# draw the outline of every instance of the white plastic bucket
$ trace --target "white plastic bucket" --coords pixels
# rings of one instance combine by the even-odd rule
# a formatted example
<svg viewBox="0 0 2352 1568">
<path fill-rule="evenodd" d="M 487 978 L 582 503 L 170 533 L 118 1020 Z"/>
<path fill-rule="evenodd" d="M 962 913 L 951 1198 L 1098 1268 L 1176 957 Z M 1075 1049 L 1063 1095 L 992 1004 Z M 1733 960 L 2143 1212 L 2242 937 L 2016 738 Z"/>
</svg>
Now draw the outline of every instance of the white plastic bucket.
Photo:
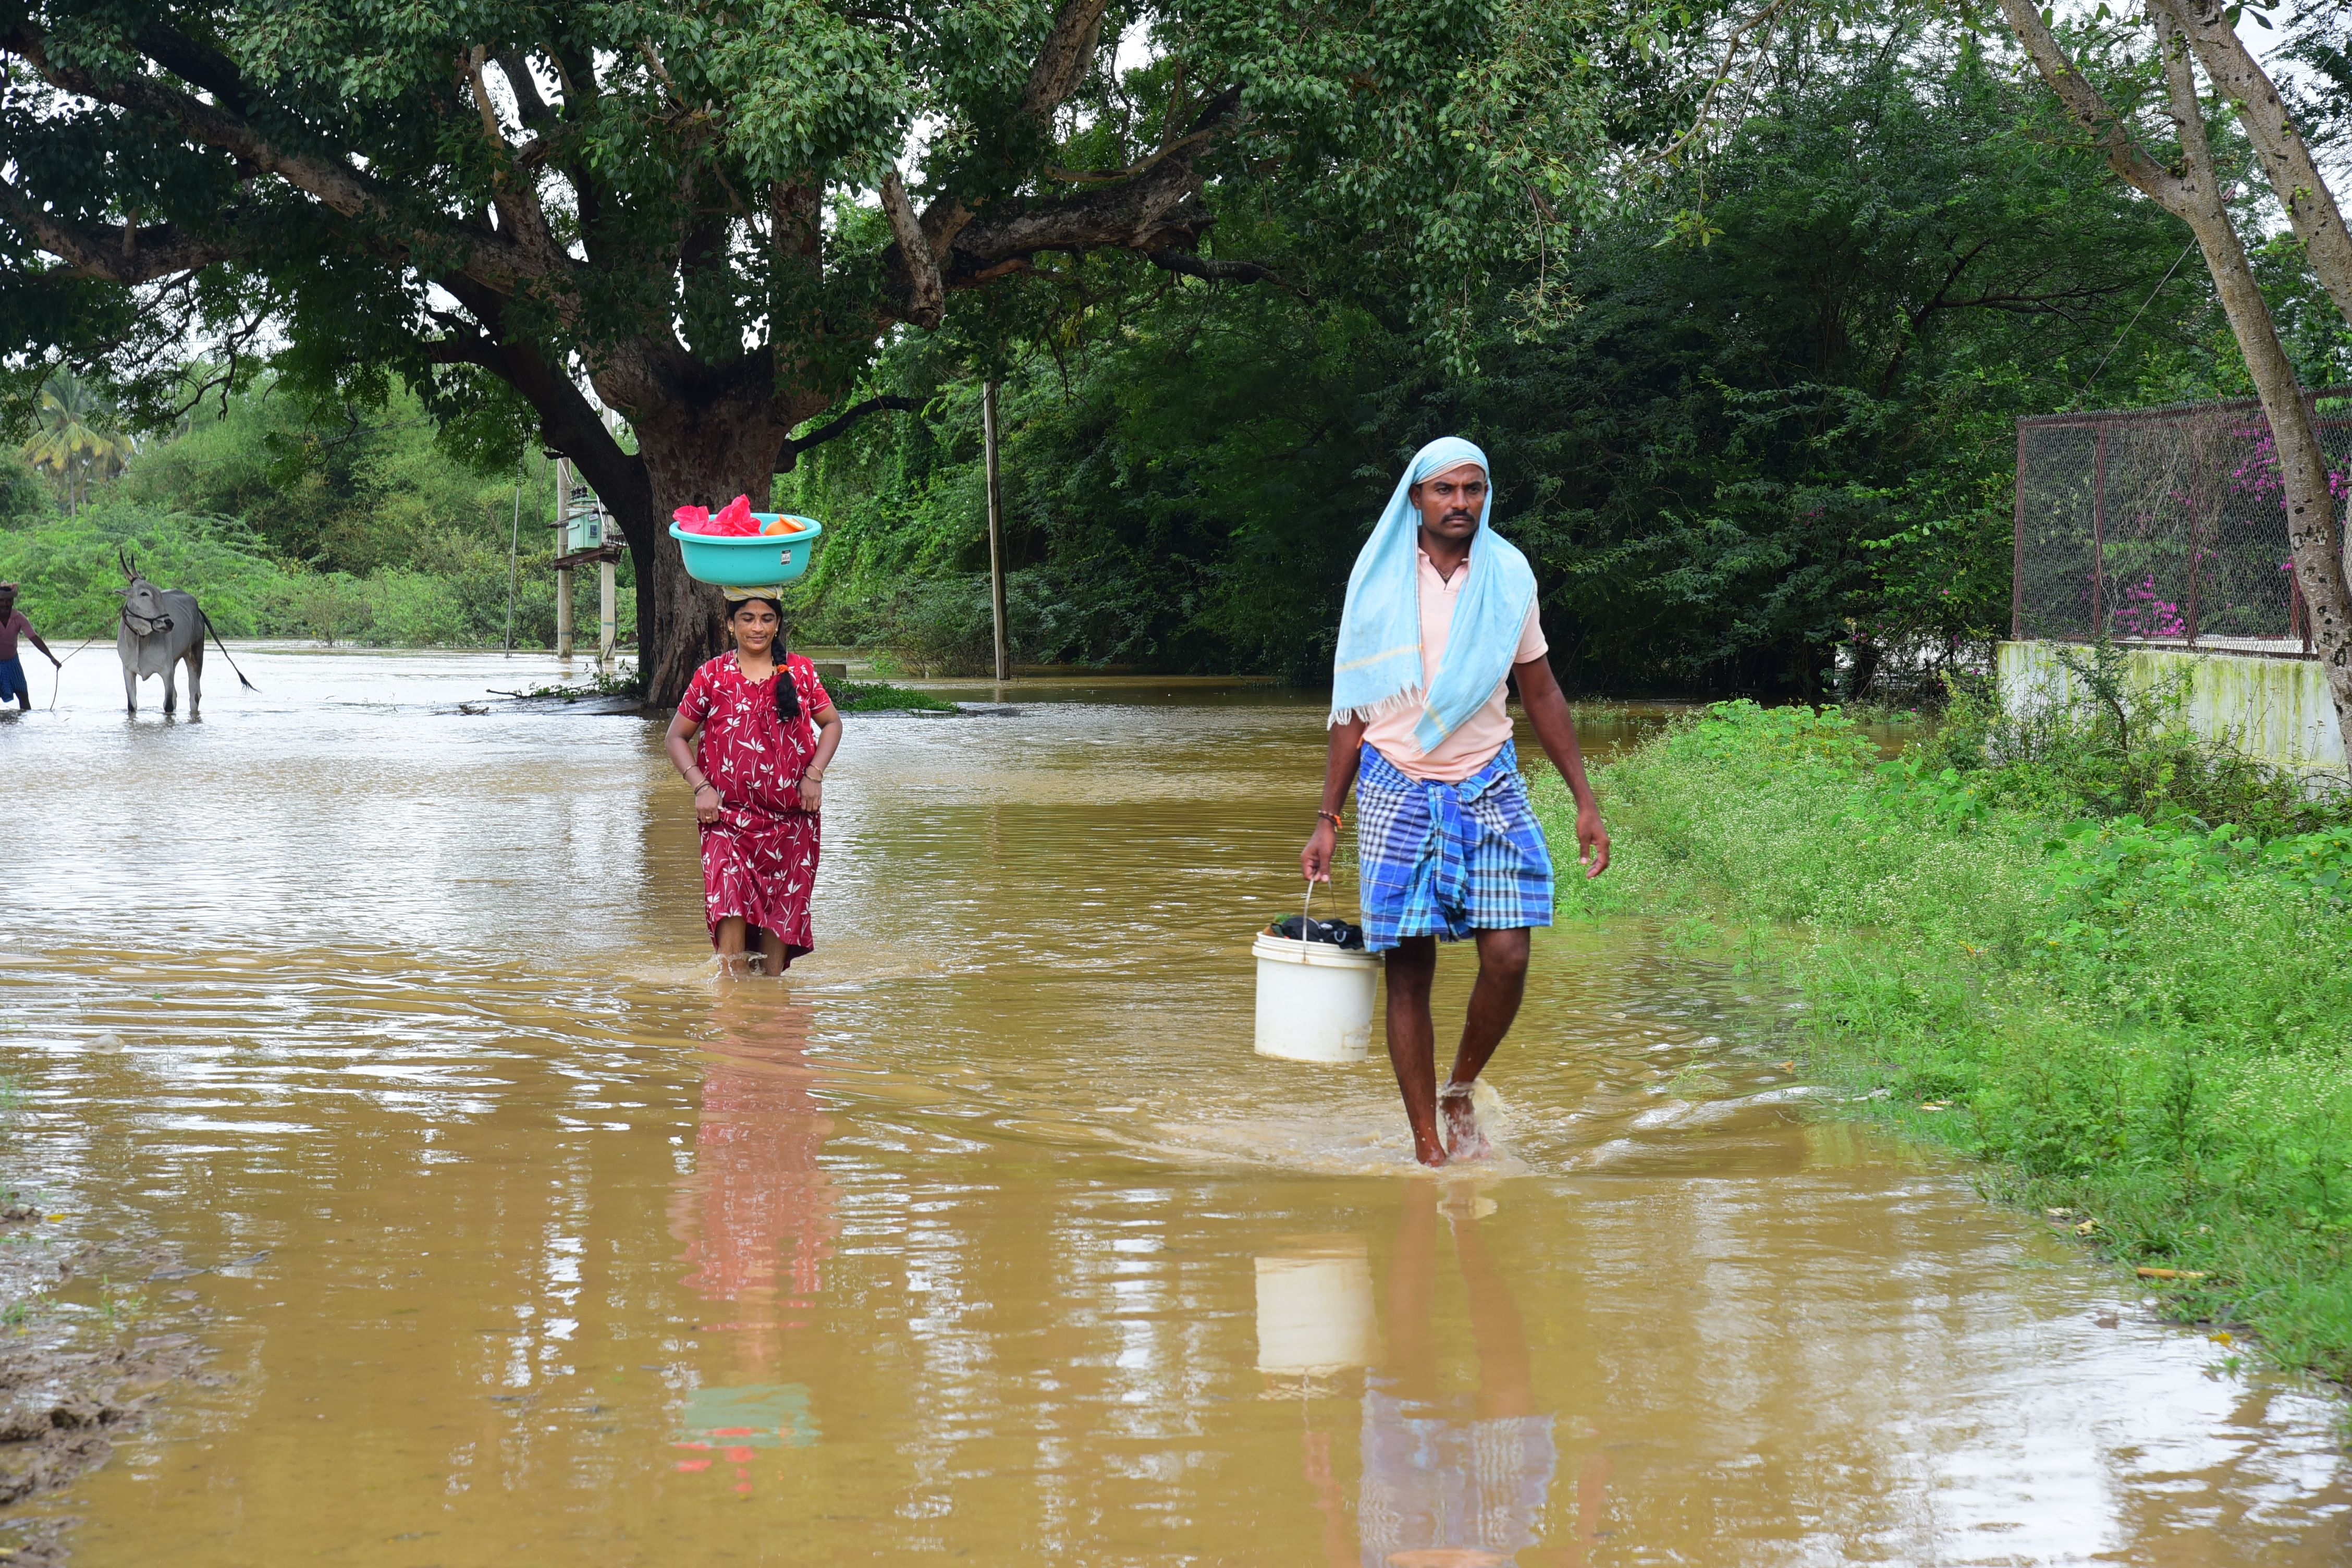
<svg viewBox="0 0 2352 1568">
<path fill-rule="evenodd" d="M 1308 1375 L 1373 1364 L 1379 1353 L 1372 1277 L 1364 1244 L 1336 1239 L 1328 1243 L 1307 1245 L 1255 1258 L 1257 1365 L 1261 1372 L 1289 1376 Z"/>
<path fill-rule="evenodd" d="M 1367 1057 L 1381 957 L 1369 952 L 1261 933 L 1252 947 L 1257 963 L 1255 1048 L 1258 1055 L 1295 1060 L 1345 1064 L 1363 1061 Z"/>
</svg>

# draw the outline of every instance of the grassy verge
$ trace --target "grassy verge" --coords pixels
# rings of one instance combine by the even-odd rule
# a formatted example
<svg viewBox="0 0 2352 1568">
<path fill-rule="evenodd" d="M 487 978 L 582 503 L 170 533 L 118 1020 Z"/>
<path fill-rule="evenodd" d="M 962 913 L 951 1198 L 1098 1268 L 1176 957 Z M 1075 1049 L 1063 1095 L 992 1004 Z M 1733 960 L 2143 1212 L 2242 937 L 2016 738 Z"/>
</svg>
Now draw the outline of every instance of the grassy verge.
<svg viewBox="0 0 2352 1568">
<path fill-rule="evenodd" d="M 895 710 L 956 711 L 957 703 L 929 693 L 880 682 L 842 682 L 832 683 L 827 689 L 837 708 L 845 712 L 868 712 Z"/>
<path fill-rule="evenodd" d="M 2101 816 L 2100 800 L 2049 788 L 2052 752 L 1958 724 L 1963 748 L 1891 763 L 1841 714 L 1717 706 L 1601 773 L 1619 864 L 1597 885 L 1563 880 L 1561 916 L 1643 913 L 1706 927 L 1785 976 L 1808 1004 L 1801 1025 L 1811 1069 L 1914 1133 L 1995 1163 L 2011 1196 L 2057 1210 L 2142 1277 L 2179 1317 L 2250 1325 L 2283 1363 L 2352 1377 L 2352 831 L 2338 824 L 2259 835 L 2138 795 L 2139 811 Z M 1564 865 L 1574 859 L 1566 791 L 1547 774 L 1537 799 Z"/>
</svg>

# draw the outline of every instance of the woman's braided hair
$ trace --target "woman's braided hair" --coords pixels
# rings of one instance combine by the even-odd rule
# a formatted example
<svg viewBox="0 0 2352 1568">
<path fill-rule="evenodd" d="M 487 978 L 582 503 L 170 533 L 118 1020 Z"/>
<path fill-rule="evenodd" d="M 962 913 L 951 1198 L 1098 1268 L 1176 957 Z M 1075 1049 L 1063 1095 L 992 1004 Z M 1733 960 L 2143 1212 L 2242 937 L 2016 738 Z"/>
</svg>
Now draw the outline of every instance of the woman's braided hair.
<svg viewBox="0 0 2352 1568">
<path fill-rule="evenodd" d="M 747 605 L 766 604 L 778 616 L 778 632 L 772 652 L 775 668 L 775 704 L 780 720 L 788 722 L 797 721 L 802 714 L 798 690 L 788 666 L 788 654 L 784 645 L 782 605 L 777 600 L 764 595 L 752 595 L 730 603 L 729 607 L 730 621 Z"/>
</svg>

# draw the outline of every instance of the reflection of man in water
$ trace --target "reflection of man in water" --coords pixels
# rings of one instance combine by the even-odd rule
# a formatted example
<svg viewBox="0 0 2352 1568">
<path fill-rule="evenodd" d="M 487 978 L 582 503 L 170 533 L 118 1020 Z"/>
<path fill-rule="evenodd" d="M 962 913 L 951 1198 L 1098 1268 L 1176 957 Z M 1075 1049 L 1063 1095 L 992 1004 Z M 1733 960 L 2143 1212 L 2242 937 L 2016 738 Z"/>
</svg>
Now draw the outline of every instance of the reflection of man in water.
<svg viewBox="0 0 2352 1568">
<path fill-rule="evenodd" d="M 1445 1394 L 1440 1384 L 1433 1325 L 1439 1199 L 1431 1186 L 1414 1182 L 1408 1188 L 1390 1277 L 1387 1363 L 1367 1382 L 1360 1425 L 1361 1476 L 1352 1545 L 1327 1432 L 1306 1431 L 1304 1475 L 1325 1518 L 1324 1552 L 1330 1568 L 1495 1568 L 1540 1540 L 1547 1500 L 1559 1464 L 1552 1415 L 1536 1412 L 1529 1355 L 1517 1307 L 1485 1247 L 1470 1208 L 1447 1206 L 1455 1256 L 1466 1287 L 1480 1377 L 1475 1394 Z M 1610 1468 L 1604 1455 L 1589 1453 L 1578 1470 L 1574 1530 L 1542 1561 L 1584 1565 L 1600 1538 Z"/>
<path fill-rule="evenodd" d="M 1409 1185 L 1389 1285 L 1388 1363 L 1369 1383 L 1363 1399 L 1357 1528 L 1364 1568 L 1464 1568 L 1507 1563 L 1519 1549 L 1538 1544 L 1545 1502 L 1558 1463 L 1551 1415 L 1536 1413 L 1530 1360 L 1519 1311 L 1478 1236 L 1476 1221 L 1467 1207 L 1449 1207 L 1454 1254 L 1466 1287 L 1479 1373 L 1476 1393 L 1447 1394 L 1441 1389 L 1433 1325 L 1439 1198 L 1433 1184 L 1415 1182 Z"/>
</svg>

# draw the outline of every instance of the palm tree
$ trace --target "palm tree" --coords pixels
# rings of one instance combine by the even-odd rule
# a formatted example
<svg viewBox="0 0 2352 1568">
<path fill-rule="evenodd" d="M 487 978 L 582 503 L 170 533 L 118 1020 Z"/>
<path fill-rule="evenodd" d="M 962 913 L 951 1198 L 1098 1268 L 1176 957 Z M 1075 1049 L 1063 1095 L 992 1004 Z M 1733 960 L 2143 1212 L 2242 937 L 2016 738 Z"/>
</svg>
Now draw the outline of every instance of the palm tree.
<svg viewBox="0 0 2352 1568">
<path fill-rule="evenodd" d="M 135 451 L 135 440 L 117 425 L 114 408 L 97 390 L 68 373 L 59 371 L 44 384 L 37 410 L 35 433 L 21 448 L 22 457 L 36 468 L 47 470 L 71 513 L 86 501 L 92 478 L 110 479 L 121 472 Z"/>
</svg>

